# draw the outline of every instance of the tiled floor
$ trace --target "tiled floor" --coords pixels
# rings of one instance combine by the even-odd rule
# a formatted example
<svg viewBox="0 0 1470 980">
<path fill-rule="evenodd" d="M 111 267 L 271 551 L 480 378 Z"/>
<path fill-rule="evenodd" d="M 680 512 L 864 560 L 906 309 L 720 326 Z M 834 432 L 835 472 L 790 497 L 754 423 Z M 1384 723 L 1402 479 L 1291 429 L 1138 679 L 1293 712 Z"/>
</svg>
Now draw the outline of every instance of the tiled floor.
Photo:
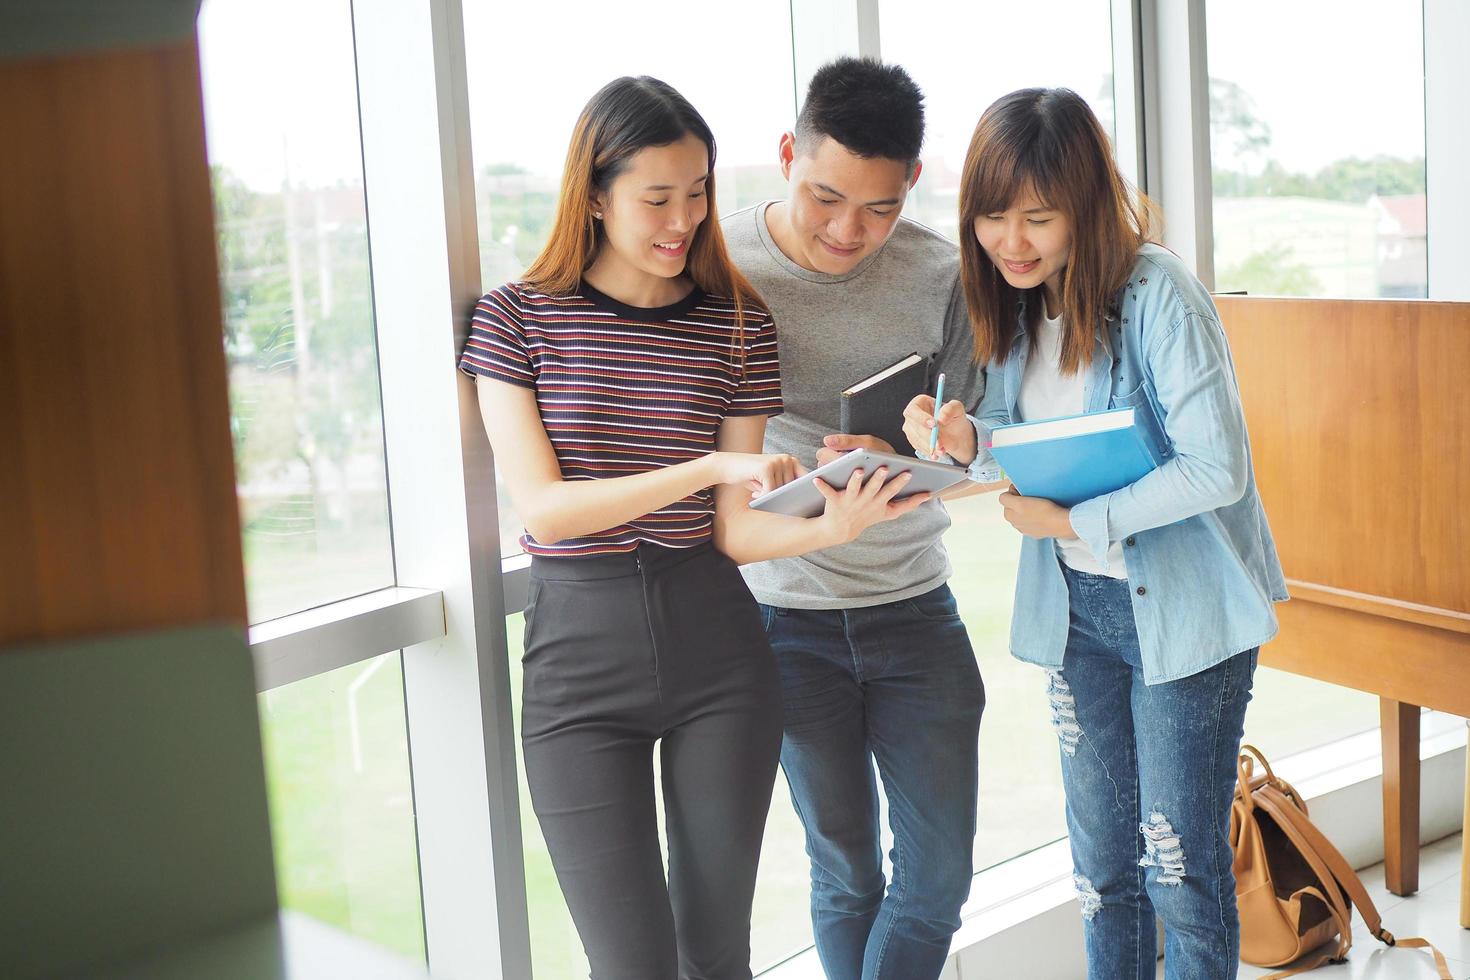
<svg viewBox="0 0 1470 980">
<path fill-rule="evenodd" d="M 1407 899 L 1389 893 L 1384 886 L 1383 868 L 1380 864 L 1359 873 L 1389 932 L 1402 936 L 1421 936 L 1438 946 L 1448 960 L 1452 976 L 1460 980 L 1470 977 L 1470 931 L 1459 927 L 1460 838 L 1459 834 L 1424 847 L 1421 852 L 1420 891 Z M 1424 950 L 1388 949 L 1371 937 L 1360 917 L 1354 915 L 1354 944 L 1346 964 L 1326 966 L 1303 976 L 1315 980 L 1433 980 L 1437 975 L 1431 956 Z M 1242 964 L 1239 974 L 1240 980 L 1254 980 L 1274 971 Z M 1157 977 L 1165 977 L 1161 962 Z"/>
</svg>

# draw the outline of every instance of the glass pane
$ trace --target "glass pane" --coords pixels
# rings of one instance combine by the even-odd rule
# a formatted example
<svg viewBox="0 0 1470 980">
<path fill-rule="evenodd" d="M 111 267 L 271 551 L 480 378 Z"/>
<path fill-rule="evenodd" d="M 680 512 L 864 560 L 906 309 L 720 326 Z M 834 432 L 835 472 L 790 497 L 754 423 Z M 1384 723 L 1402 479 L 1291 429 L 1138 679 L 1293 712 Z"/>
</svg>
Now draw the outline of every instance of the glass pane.
<svg viewBox="0 0 1470 980">
<path fill-rule="evenodd" d="M 1207 4 L 1214 206 L 1216 288 L 1279 295 L 1351 297 L 1421 297 L 1426 295 L 1427 269 L 1423 32 L 1421 0 L 1352 0 L 1285 4 L 1256 0 Z M 1310 38 L 1311 58 L 1302 57 L 1303 38 Z"/>
<path fill-rule="evenodd" d="M 1106 0 L 1053 0 L 1021 7 L 879 0 L 884 59 L 906 66 L 926 94 L 927 128 L 922 172 L 903 213 L 956 239 L 958 199 L 963 160 L 980 113 L 1001 95 L 1027 86 L 1070 87 L 1084 98 L 1112 134 L 1114 121 L 1110 5 Z M 950 583 L 976 651 L 987 690 L 987 704 L 980 735 L 980 827 L 973 857 L 978 871 L 1066 835 L 1058 749 L 1051 727 L 1045 673 L 1009 656 L 1009 633 L 1020 538 L 1004 521 L 992 495 L 948 503 L 953 525 L 945 540 L 954 570 Z M 1044 58 L 1033 44 L 977 44 L 977 38 L 1034 36 L 1036 23 L 1047 23 Z"/>
<path fill-rule="evenodd" d="M 1207 6 L 1216 279 L 1220 291 L 1243 290 L 1253 294 L 1352 297 L 1419 297 L 1427 294 L 1422 5 L 1415 0 L 1280 5 L 1247 0 Z M 1275 759 L 1378 726 L 1377 698 L 1363 693 L 1262 667 L 1246 722 L 1246 737 Z M 1300 59 L 1300 37 L 1313 37 L 1313 58 Z M 1307 89 L 1334 93 L 1331 99 L 1301 99 Z"/>
<path fill-rule="evenodd" d="M 1268 759 L 1273 761 L 1379 727 L 1379 698 L 1375 695 L 1275 669 L 1260 667 L 1257 672 L 1251 702 L 1245 720 L 1245 741 L 1261 749 Z"/>
<path fill-rule="evenodd" d="M 258 622 L 394 584 L 367 239 L 350 4 L 347 0 L 289 3 L 284 0 L 207 0 L 198 20 L 210 165 L 214 187 L 233 428 L 251 622 Z"/>
<path fill-rule="evenodd" d="M 309 915 L 420 961 L 425 957 L 424 936 L 400 654 L 395 652 L 266 692 L 259 699 L 279 893 L 283 906 Z"/>
<path fill-rule="evenodd" d="M 986 706 L 980 730 L 979 828 L 974 845 L 974 861 L 977 872 L 1066 835 L 1058 745 L 1051 726 L 1046 673 L 1009 655 L 1009 637 L 1021 537 L 1005 520 L 993 494 L 946 503 L 953 522 L 945 540 L 954 572 L 950 582 L 979 663 L 986 690 Z"/>
<path fill-rule="evenodd" d="M 524 759 L 517 736 L 517 770 L 521 823 L 534 977 L 568 977 L 589 975 L 590 968 L 555 875 L 544 838 L 533 809 L 526 780 Z M 513 727 L 518 736 L 521 729 L 522 714 L 524 615 L 518 612 L 507 617 L 506 623 L 512 697 Z"/>
<path fill-rule="evenodd" d="M 464 0 L 464 13 L 482 277 L 485 290 L 519 277 L 545 243 L 557 199 L 563 161 L 576 117 L 594 91 L 617 76 L 651 74 L 674 86 L 691 101 L 709 123 L 718 143 L 718 204 L 723 214 L 782 194 L 785 187 L 775 160 L 779 135 L 794 122 L 794 92 L 791 72 L 790 12 L 787 0 L 758 0 L 738 5 L 687 4 L 678 8 L 676 17 L 667 5 L 648 0 L 625 1 L 610 18 L 606 5 L 588 0 L 561 0 L 539 4 L 509 4 Z M 499 487 L 503 555 L 516 555 L 521 528 L 508 495 Z M 548 22 L 582 23 L 594 27 L 559 33 L 553 71 L 542 46 L 514 41 L 541 36 Z M 477 42 L 493 45 L 493 56 L 477 56 Z M 534 78 L 533 98 L 520 82 Z"/>
<path fill-rule="evenodd" d="M 812 944 L 813 940 L 809 911 L 810 869 L 805 849 L 804 832 L 792 803 L 785 777 L 779 771 L 776 778 L 762 846 L 752 918 L 751 965 L 757 974 Z"/>
<path fill-rule="evenodd" d="M 980 114 L 998 97 L 1020 88 L 1035 86 L 1072 88 L 1090 104 L 1111 135 L 1114 121 L 1110 5 L 1108 0 L 1040 0 L 1025 4 L 957 4 L 934 0 L 879 0 L 879 18 L 883 59 L 905 66 L 926 94 L 927 125 L 922 174 L 905 204 L 904 214 L 955 239 L 960 179 L 965 152 Z M 1045 25 L 1044 38 L 1036 32 L 1039 25 Z"/>
</svg>

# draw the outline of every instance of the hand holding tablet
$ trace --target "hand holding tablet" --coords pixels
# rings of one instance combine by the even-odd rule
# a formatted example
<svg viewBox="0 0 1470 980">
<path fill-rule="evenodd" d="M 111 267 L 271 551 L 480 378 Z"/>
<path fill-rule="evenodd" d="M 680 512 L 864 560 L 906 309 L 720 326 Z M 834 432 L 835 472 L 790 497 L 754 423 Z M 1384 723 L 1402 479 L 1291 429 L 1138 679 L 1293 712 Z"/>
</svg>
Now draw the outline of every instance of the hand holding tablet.
<svg viewBox="0 0 1470 980">
<path fill-rule="evenodd" d="M 886 467 L 891 479 L 903 473 L 910 473 L 910 481 L 896 500 L 924 492 L 937 493 L 966 479 L 966 470 L 958 466 L 870 450 L 859 449 L 850 452 L 778 488 L 751 501 L 751 507 L 763 511 L 797 517 L 814 517 L 824 512 L 826 500 L 813 481 L 820 479 L 835 489 L 844 489 L 857 469 L 871 475 L 880 467 Z"/>
</svg>

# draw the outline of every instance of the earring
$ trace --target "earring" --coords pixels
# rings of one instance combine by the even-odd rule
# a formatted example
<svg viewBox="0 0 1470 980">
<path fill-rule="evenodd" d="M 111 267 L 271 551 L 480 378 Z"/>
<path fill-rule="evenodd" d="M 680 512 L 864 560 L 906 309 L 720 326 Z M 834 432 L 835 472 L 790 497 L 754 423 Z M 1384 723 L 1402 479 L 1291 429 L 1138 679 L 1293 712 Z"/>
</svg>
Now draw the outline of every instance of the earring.
<svg viewBox="0 0 1470 980">
<path fill-rule="evenodd" d="M 603 216 L 602 212 L 594 212 L 593 215 L 594 219 L 598 220 L 602 220 Z"/>
</svg>

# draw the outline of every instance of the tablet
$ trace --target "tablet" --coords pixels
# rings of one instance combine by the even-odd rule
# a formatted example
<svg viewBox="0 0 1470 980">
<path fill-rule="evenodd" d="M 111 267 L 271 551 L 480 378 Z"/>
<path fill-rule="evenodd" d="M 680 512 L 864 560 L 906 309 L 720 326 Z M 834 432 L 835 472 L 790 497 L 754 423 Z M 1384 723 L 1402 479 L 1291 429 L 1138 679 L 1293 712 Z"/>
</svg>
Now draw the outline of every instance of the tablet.
<svg viewBox="0 0 1470 980">
<path fill-rule="evenodd" d="M 956 465 L 868 450 L 855 449 L 797 479 L 751 501 L 751 507 L 763 511 L 799 517 L 811 517 L 821 514 L 825 507 L 825 499 L 811 481 L 820 478 L 836 489 L 846 488 L 854 470 L 861 469 L 869 476 L 881 466 L 888 466 L 890 480 L 904 472 L 912 473 L 912 478 L 897 500 L 922 492 L 937 493 L 966 479 L 966 469 Z"/>
</svg>

